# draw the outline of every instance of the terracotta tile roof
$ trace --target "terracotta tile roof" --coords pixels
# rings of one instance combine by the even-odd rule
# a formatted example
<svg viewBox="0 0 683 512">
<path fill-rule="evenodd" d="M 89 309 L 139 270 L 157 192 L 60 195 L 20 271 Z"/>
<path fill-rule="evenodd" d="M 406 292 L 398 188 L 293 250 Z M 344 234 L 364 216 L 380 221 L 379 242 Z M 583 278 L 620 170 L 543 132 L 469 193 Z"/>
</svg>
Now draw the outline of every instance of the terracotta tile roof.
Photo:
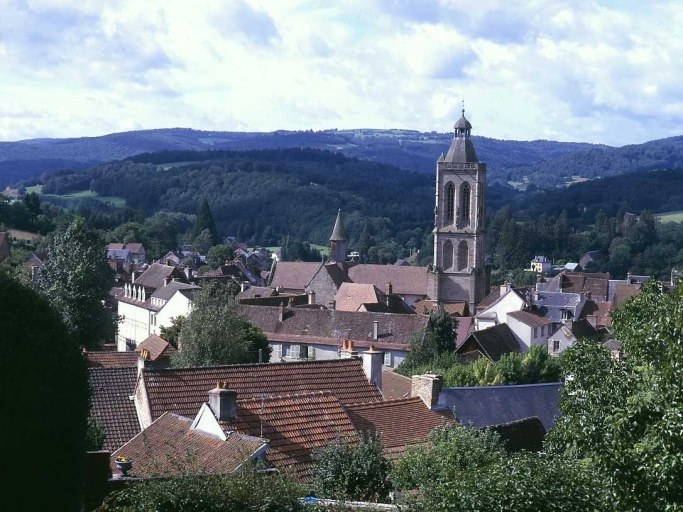
<svg viewBox="0 0 683 512">
<path fill-rule="evenodd" d="M 554 323 L 549 319 L 536 313 L 529 311 L 520 310 L 507 313 L 507 316 L 511 317 L 529 326 L 534 327 L 539 327 Z"/>
<path fill-rule="evenodd" d="M 393 288 L 393 292 L 402 295 L 427 295 L 427 285 L 428 273 L 425 267 L 405 266 L 364 264 L 360 264 L 351 267 L 348 271 L 349 278 L 355 283 L 373 284 L 381 290 L 386 290 L 388 284 L 391 283 Z"/>
<path fill-rule="evenodd" d="M 196 368 L 156 369 L 143 369 L 142 374 L 150 408 L 151 418 L 155 419 L 167 411 L 190 417 L 195 415 L 202 403 L 207 402 L 208 392 L 220 381 L 227 381 L 232 389 L 236 390 L 240 398 L 250 398 L 264 396 L 277 396 L 318 391 L 331 391 L 343 404 L 367 401 L 381 400 L 381 395 L 375 386 L 369 383 L 362 368 L 361 359 L 340 359 L 333 360 L 223 366 Z"/>
<path fill-rule="evenodd" d="M 465 302 L 444 303 L 439 304 L 437 300 L 423 300 L 415 301 L 415 312 L 423 314 L 428 314 L 436 310 L 440 305 L 444 310 L 444 311 L 452 316 L 461 317 L 466 316 L 468 312 L 468 304 Z"/>
<path fill-rule="evenodd" d="M 432 429 L 440 425 L 445 421 L 443 416 L 429 410 L 420 397 L 413 397 L 380 402 L 348 405 L 345 408 L 355 427 L 359 431 L 379 432 L 382 436 L 382 444 L 389 456 L 396 457 L 409 445 L 425 441 Z"/>
<path fill-rule="evenodd" d="M 382 393 L 385 400 L 403 398 L 409 397 L 412 389 L 412 380 L 409 378 L 383 367 L 382 380 Z"/>
<path fill-rule="evenodd" d="M 587 319 L 592 316 L 596 316 L 596 325 L 599 327 L 606 327 L 611 325 L 611 311 L 613 304 L 607 301 L 597 301 L 591 300 L 586 302 L 580 316 L 581 319 Z"/>
<path fill-rule="evenodd" d="M 489 307 L 501 297 L 501 291 L 499 286 L 493 286 L 490 293 L 476 306 L 476 311 L 483 311 Z"/>
<path fill-rule="evenodd" d="M 133 368 L 137 367 L 138 354 L 134 352 L 100 351 L 89 351 L 85 353 L 88 368 Z"/>
<path fill-rule="evenodd" d="M 271 287 L 266 287 L 252 286 L 242 291 L 240 291 L 237 296 L 237 300 L 246 299 L 257 298 L 261 297 L 265 298 L 267 297 L 271 297 L 275 295 L 275 289 Z"/>
<path fill-rule="evenodd" d="M 277 262 L 273 278 L 270 284 L 271 287 L 276 288 L 281 287 L 285 289 L 293 289 L 304 290 L 310 281 L 320 268 L 322 264 L 315 262 Z"/>
<path fill-rule="evenodd" d="M 91 400 L 91 415 L 105 430 L 104 450 L 114 451 L 140 432 L 140 428 L 134 403 L 129 397 L 134 394 L 137 374 L 137 368 L 90 368 L 89 373 L 89 381 L 92 393 Z"/>
<path fill-rule="evenodd" d="M 201 431 L 191 429 L 192 419 L 169 413 L 165 413 L 147 428 L 113 453 L 111 459 L 112 475 L 120 473 L 114 462 L 118 456 L 124 456 L 133 460 L 133 466 L 128 476 L 144 478 L 159 476 L 174 476 L 190 474 L 225 474 L 233 472 L 244 462 L 250 459 L 254 453 L 265 446 L 265 441 L 260 438 L 233 433 L 225 440 Z"/>
<path fill-rule="evenodd" d="M 244 317 L 262 330 L 271 341 L 278 341 L 283 335 L 298 336 L 313 336 L 330 340 L 330 344 L 338 344 L 343 338 L 361 342 L 372 342 L 374 320 L 378 321 L 378 342 L 386 343 L 407 344 L 414 333 L 423 333 L 428 325 L 429 319 L 426 315 L 339 311 L 323 309 L 289 308 L 284 309 L 283 321 L 280 321 L 281 308 L 276 306 L 261 306 L 241 305 L 240 310 Z"/>
<path fill-rule="evenodd" d="M 614 294 L 612 301 L 612 309 L 615 310 L 625 303 L 627 301 L 633 297 L 637 296 L 640 292 L 641 288 L 641 284 L 616 284 Z"/>
<path fill-rule="evenodd" d="M 169 357 L 178 351 L 171 345 L 171 344 L 159 336 L 155 334 L 151 335 L 138 345 L 133 353 L 139 355 L 144 350 L 148 350 L 150 354 L 150 360 L 155 361 L 161 357 Z"/>
<path fill-rule="evenodd" d="M 244 434 L 263 437 L 268 440 L 269 446 L 266 456 L 267 461 L 281 471 L 292 472 L 301 480 L 308 480 L 310 473 L 312 451 L 327 445 L 335 438 L 349 436 L 354 439 L 358 436 L 354 426 L 339 400 L 328 391 L 303 394 L 244 400 L 237 399 L 237 418 L 229 422 L 220 422 L 225 431 L 234 430 Z"/>
<path fill-rule="evenodd" d="M 562 272 L 561 283 L 562 291 L 568 293 L 590 293 L 592 298 L 596 300 L 607 300 L 608 296 L 609 282 L 610 277 L 609 273 L 594 273 L 572 272 Z"/>
<path fill-rule="evenodd" d="M 362 284 L 345 282 L 341 284 L 335 296 L 335 309 L 338 311 L 349 311 L 356 312 L 364 304 L 371 304 L 380 302 L 382 294 L 373 284 Z"/>
</svg>

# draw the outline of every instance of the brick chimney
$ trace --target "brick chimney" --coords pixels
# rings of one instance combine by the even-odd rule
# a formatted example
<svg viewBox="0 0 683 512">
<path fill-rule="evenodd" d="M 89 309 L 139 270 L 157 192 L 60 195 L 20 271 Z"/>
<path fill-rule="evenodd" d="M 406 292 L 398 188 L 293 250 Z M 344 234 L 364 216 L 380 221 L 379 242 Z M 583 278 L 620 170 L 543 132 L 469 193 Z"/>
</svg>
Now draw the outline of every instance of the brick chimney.
<svg viewBox="0 0 683 512">
<path fill-rule="evenodd" d="M 363 370 L 371 385 L 375 385 L 380 391 L 382 388 L 382 368 L 384 355 L 384 351 L 377 350 L 375 346 L 371 344 L 368 350 L 361 353 Z"/>
<path fill-rule="evenodd" d="M 353 341 L 345 339 L 342 343 L 342 346 L 340 356 L 342 358 L 348 358 L 357 357 L 358 353 L 354 347 Z"/>
<path fill-rule="evenodd" d="M 426 374 L 422 375 L 417 375 L 412 377 L 411 388 L 411 397 L 420 397 L 427 406 L 428 408 L 432 409 L 437 404 L 442 385 L 442 380 L 440 376 L 433 374 Z"/>
<path fill-rule="evenodd" d="M 148 349 L 141 349 L 137 362 L 138 376 L 144 368 L 150 368 L 153 366 L 153 362 L 151 359 L 151 355 Z"/>
<path fill-rule="evenodd" d="M 237 418 L 237 411 L 236 406 L 237 392 L 234 390 L 228 389 L 228 383 L 224 381 L 222 382 L 217 382 L 216 388 L 209 391 L 209 406 L 213 412 L 218 421 L 229 421 Z"/>
</svg>

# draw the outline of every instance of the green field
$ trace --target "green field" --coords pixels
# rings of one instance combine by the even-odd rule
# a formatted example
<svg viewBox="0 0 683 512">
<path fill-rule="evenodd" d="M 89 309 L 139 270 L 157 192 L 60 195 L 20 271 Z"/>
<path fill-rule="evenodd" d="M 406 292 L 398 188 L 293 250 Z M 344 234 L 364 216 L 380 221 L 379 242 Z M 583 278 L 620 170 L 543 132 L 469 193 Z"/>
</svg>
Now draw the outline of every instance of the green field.
<svg viewBox="0 0 683 512">
<path fill-rule="evenodd" d="M 197 162 L 186 161 L 184 162 L 176 162 L 157 165 L 157 169 L 165 171 L 170 169 L 172 168 L 179 167 L 191 164 Z"/>
<path fill-rule="evenodd" d="M 678 223 L 683 222 L 683 211 L 675 211 L 671 212 L 668 212 L 654 215 L 659 221 L 664 223 L 667 222 L 676 222 Z"/>
<path fill-rule="evenodd" d="M 59 197 L 65 199 L 94 199 L 101 202 L 110 204 L 115 207 L 125 207 L 126 203 L 124 198 L 116 196 L 101 196 L 96 192 L 89 190 L 82 191 L 61 195 L 54 195 L 46 194 L 45 197 Z"/>
<path fill-rule="evenodd" d="M 31 186 L 30 187 L 26 187 L 26 193 L 30 193 L 34 192 L 38 194 L 42 194 L 42 191 L 43 185 L 41 184 L 37 185 Z"/>
</svg>

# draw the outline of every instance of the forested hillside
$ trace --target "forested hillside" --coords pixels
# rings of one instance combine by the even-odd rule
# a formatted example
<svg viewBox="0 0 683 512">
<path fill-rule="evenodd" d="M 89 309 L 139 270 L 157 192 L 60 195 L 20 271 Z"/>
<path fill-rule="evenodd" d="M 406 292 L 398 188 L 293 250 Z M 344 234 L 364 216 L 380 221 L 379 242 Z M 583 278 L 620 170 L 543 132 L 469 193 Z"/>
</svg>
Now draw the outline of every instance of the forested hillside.
<svg viewBox="0 0 683 512">
<path fill-rule="evenodd" d="M 215 149 L 239 151 L 262 149 L 311 147 L 339 152 L 347 156 L 393 165 L 404 169 L 432 174 L 438 154 L 446 151 L 453 133 L 423 133 L 411 130 L 375 130 L 371 129 L 308 131 L 279 131 L 267 133 L 232 132 L 215 132 L 178 128 L 118 133 L 103 136 L 66 139 L 41 139 L 0 143 L 0 186 L 31 179 L 45 172 L 69 168 L 77 168 L 125 158 L 142 153 L 166 150 L 202 150 Z M 588 144 L 545 141 L 507 141 L 474 136 L 479 157 L 488 164 L 494 179 L 503 180 L 507 178 L 506 169 L 526 165 L 572 152 L 586 150 L 597 146 Z"/>
<path fill-rule="evenodd" d="M 163 153 L 97 166 L 85 172 L 59 172 L 45 179 L 42 193 L 47 194 L 61 194 L 90 189 L 102 195 L 123 197 L 129 208 L 140 210 L 149 216 L 159 211 L 194 214 L 200 201 L 205 197 L 209 201 L 220 236 L 230 235 L 262 245 L 275 245 L 286 235 L 326 246 L 338 208 L 343 211 L 351 244 L 365 251 L 372 245 L 395 242 L 404 247 L 420 246 L 425 235 L 431 230 L 433 203 L 433 176 L 404 171 L 386 165 L 353 159 L 329 151 L 292 149 L 243 152 Z M 194 162 L 168 168 L 167 162 L 185 160 Z"/>
</svg>

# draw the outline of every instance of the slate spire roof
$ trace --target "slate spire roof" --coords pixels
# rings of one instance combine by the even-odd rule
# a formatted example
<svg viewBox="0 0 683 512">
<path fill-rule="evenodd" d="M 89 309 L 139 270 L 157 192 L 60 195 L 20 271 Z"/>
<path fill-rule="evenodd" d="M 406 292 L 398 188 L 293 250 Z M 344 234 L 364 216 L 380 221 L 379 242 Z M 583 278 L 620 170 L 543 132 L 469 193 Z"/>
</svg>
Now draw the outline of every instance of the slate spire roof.
<svg viewBox="0 0 683 512">
<path fill-rule="evenodd" d="M 346 241 L 347 237 L 343 223 L 341 217 L 341 211 L 339 208 L 337 217 L 334 226 L 332 234 L 329 241 Z"/>
<path fill-rule="evenodd" d="M 465 111 L 463 107 L 461 118 L 454 124 L 454 138 L 445 157 L 438 160 L 441 161 L 456 163 L 478 163 L 478 159 L 472 142 L 470 138 L 470 134 L 472 127 L 471 123 L 465 118 Z"/>
</svg>

